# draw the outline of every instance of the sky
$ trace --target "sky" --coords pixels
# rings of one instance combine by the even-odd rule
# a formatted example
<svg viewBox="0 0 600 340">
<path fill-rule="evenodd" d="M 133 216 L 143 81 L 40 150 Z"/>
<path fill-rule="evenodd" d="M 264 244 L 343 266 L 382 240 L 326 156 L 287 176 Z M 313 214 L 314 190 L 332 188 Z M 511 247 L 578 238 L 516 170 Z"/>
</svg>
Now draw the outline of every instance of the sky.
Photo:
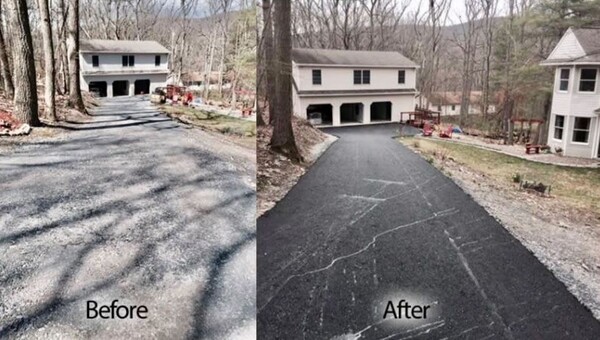
<svg viewBox="0 0 600 340">
<path fill-rule="evenodd" d="M 464 22 L 465 10 L 465 0 L 449 0 L 451 1 L 447 25 L 451 25 L 460 23 L 460 18 L 463 17 Z M 429 0 L 400 0 L 403 1 L 408 1 L 409 5 L 408 7 L 410 11 L 415 11 L 421 6 L 421 11 L 426 10 L 429 2 Z M 498 10 L 497 16 L 501 16 L 505 14 L 507 8 L 507 4 L 508 0 L 498 0 Z"/>
</svg>

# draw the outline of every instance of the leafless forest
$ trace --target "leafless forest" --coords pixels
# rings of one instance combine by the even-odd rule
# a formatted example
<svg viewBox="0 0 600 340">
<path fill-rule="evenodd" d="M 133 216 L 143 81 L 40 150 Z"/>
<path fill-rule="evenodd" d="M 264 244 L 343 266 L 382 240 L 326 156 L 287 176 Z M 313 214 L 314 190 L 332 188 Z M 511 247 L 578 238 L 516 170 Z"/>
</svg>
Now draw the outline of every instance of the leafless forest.
<svg viewBox="0 0 600 340">
<path fill-rule="evenodd" d="M 467 94 L 475 90 L 482 91 L 482 102 L 470 103 L 470 96 L 462 95 L 461 121 L 466 118 L 470 105 L 478 105 L 491 127 L 510 137 L 511 117 L 546 119 L 551 101 L 552 70 L 538 65 L 546 57 L 569 26 L 581 27 L 600 24 L 600 0 L 461 0 L 464 6 L 458 16 L 451 0 L 420 1 L 420 6 L 415 6 L 415 1 L 401 0 L 363 0 L 357 1 L 321 0 L 299 0 L 293 2 L 291 27 L 294 47 L 360 50 L 385 50 L 398 51 L 421 65 L 417 86 L 421 94 L 418 101 L 421 106 L 434 91 L 455 91 Z M 270 65 L 268 55 L 272 47 L 268 42 L 272 34 L 267 20 L 264 26 L 261 48 L 266 54 L 266 65 Z M 270 11 L 269 1 L 262 1 L 262 9 Z M 491 103 L 496 108 L 492 113 L 487 110 Z M 268 71 L 261 78 L 268 84 Z"/>
<path fill-rule="evenodd" d="M 175 82 L 194 75 L 203 77 L 205 82 L 217 85 L 216 90 L 209 94 L 207 86 L 204 95 L 234 101 L 239 90 L 254 91 L 256 78 L 256 24 L 255 3 L 247 0 L 36 0 L 0 0 L 0 29 L 0 56 L 3 96 L 14 101 L 15 115 L 19 120 L 35 125 L 39 123 L 36 93 L 36 85 L 44 85 L 45 107 L 40 116 L 48 120 L 56 120 L 54 95 L 69 94 L 69 106 L 84 111 L 79 88 L 78 63 L 79 39 L 155 40 L 166 46 L 171 52 L 169 67 Z M 224 90 L 223 84 L 227 82 L 237 91 Z"/>
</svg>

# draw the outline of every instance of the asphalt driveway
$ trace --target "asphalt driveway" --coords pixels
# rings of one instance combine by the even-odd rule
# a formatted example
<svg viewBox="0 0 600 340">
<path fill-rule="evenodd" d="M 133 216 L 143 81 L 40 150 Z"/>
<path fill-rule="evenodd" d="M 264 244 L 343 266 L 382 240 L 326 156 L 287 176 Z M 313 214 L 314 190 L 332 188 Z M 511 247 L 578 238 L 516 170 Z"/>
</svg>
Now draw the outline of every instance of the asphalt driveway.
<svg viewBox="0 0 600 340">
<path fill-rule="evenodd" d="M 0 338 L 11 337 L 48 339 L 197 338 L 248 339 L 255 335 L 256 240 L 255 225 L 255 153 L 198 130 L 185 127 L 156 112 L 144 98 L 107 99 L 94 113 L 93 122 L 69 125 L 73 131 L 64 137 L 0 151 Z M 86 318 L 86 302 L 92 300 L 103 306 L 117 299 L 120 304 L 148 307 L 147 319 L 108 320 Z"/>
<path fill-rule="evenodd" d="M 327 131 L 340 137 L 280 203 L 258 220 L 258 285 L 257 289 L 258 333 L 260 339 L 414 339 L 600 339 L 600 324 L 538 260 L 479 205 L 448 178 L 420 157 L 393 140 L 394 127 L 388 125 L 337 129 Z M 390 300 L 395 306 L 403 298 L 413 305 L 430 306 L 428 318 L 416 319 L 382 319 Z"/>
</svg>

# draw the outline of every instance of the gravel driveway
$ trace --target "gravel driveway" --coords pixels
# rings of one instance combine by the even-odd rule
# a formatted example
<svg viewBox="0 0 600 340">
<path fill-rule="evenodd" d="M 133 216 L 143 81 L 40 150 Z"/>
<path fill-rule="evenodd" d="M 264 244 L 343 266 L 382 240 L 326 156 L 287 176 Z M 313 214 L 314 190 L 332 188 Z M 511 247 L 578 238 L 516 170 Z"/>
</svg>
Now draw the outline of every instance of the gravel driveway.
<svg viewBox="0 0 600 340">
<path fill-rule="evenodd" d="M 0 153 L 0 337 L 40 338 L 104 338 L 210 338 L 247 339 L 255 336 L 256 239 L 255 228 L 255 154 L 218 137 L 176 123 L 156 112 L 144 98 L 106 99 L 94 113 L 94 121 L 81 124 L 71 124 L 73 130 L 66 138 L 28 144 Z M 103 306 L 117 299 L 119 304 L 148 307 L 148 319 L 86 319 L 86 301 L 93 300 Z"/>
</svg>

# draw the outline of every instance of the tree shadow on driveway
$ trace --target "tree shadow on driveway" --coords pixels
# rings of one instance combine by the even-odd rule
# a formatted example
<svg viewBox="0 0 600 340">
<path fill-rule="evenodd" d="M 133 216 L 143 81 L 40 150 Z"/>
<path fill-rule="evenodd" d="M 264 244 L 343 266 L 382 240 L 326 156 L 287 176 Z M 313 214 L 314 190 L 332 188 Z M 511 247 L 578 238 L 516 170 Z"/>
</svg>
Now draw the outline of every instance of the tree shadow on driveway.
<svg viewBox="0 0 600 340">
<path fill-rule="evenodd" d="M 210 308 L 215 287 L 228 293 L 229 287 L 220 284 L 220 267 L 233 257 L 238 248 L 250 245 L 255 237 L 255 188 L 244 178 L 253 176 L 241 170 L 228 159 L 190 138 L 172 122 L 153 121 L 146 124 L 123 126 L 119 129 L 78 130 L 67 140 L 29 144 L 0 159 L 0 177 L 8 179 L 3 185 L 0 201 L 0 290 L 0 337 L 32 335 L 43 337 L 57 334 L 62 337 L 110 337 L 183 338 L 199 329 L 198 325 L 206 316 L 198 318 L 196 295 L 203 296 L 202 307 Z M 86 319 L 85 306 L 87 299 L 108 305 L 114 299 L 133 305 L 148 305 L 149 319 L 107 324 L 100 321 Z M 241 268 L 239 280 L 247 280 L 250 268 Z M 254 304 L 254 290 L 247 294 Z"/>
</svg>

